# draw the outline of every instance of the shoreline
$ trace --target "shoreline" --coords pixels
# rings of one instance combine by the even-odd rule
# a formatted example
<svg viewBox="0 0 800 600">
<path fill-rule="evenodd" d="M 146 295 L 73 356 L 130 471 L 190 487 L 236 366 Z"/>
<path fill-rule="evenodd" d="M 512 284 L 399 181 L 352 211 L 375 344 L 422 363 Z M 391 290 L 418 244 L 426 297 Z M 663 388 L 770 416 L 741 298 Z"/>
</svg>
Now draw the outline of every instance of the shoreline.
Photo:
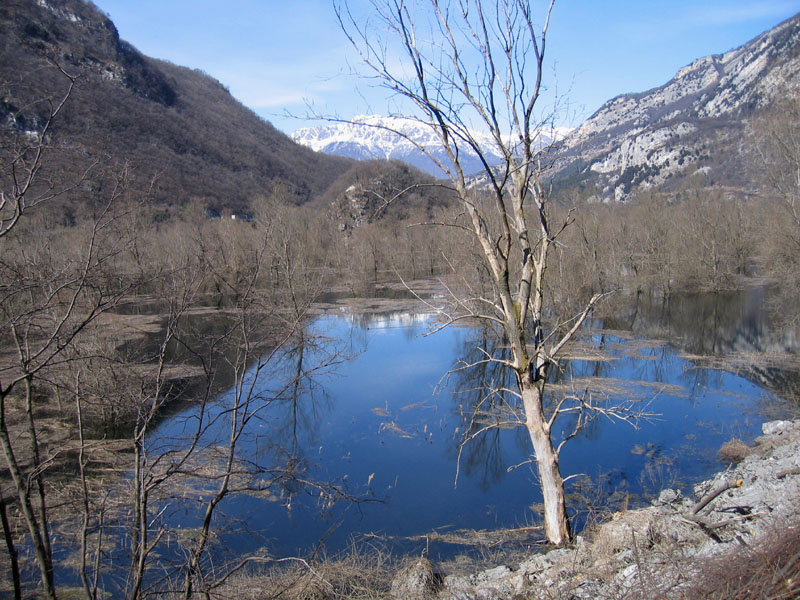
<svg viewBox="0 0 800 600">
<path fill-rule="evenodd" d="M 773 421 L 762 424 L 762 435 L 744 453 L 748 455 L 739 463 L 694 486 L 691 497 L 684 497 L 679 490 L 665 489 L 648 507 L 615 513 L 610 520 L 577 537 L 571 546 L 535 555 L 515 565 L 502 565 L 468 576 L 440 576 L 426 559 L 417 559 L 396 575 L 392 583 L 392 598 L 436 598 L 440 600 L 515 600 L 523 598 L 544 598 L 584 600 L 603 598 L 676 598 L 699 597 L 698 586 L 720 585 L 726 583 L 720 579 L 708 582 L 709 574 L 722 564 L 734 564 L 755 552 L 768 550 L 772 541 L 788 532 L 797 532 L 800 513 L 800 421 Z M 800 578 L 796 577 L 798 565 L 790 564 L 786 574 L 776 585 L 785 587 L 786 598 L 800 596 Z M 732 567 L 730 575 L 741 579 L 745 573 Z M 800 541 L 800 534 L 791 537 Z"/>
</svg>

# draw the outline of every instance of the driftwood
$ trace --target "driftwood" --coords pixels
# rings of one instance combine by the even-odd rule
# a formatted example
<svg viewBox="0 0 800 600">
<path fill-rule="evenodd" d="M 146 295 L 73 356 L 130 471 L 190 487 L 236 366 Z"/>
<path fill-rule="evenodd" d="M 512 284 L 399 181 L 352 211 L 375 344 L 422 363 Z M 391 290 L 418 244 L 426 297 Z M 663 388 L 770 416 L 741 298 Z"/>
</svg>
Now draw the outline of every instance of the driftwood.
<svg viewBox="0 0 800 600">
<path fill-rule="evenodd" d="M 714 522 L 707 517 L 702 515 L 686 515 L 686 519 L 701 526 L 707 530 L 712 531 L 740 521 L 764 515 L 765 513 L 750 513 L 733 517 L 722 521 Z"/>
<path fill-rule="evenodd" d="M 705 496 L 699 501 L 695 505 L 691 510 L 684 518 L 688 521 L 698 525 L 713 539 L 717 542 L 722 541 L 714 531 L 743 518 L 748 518 L 752 515 L 746 515 L 722 521 L 716 522 L 711 521 L 708 516 L 698 514 L 716 498 L 724 492 L 732 488 L 741 487 L 743 480 L 736 480 L 734 481 L 723 481 L 715 487 Z"/>
<path fill-rule="evenodd" d="M 734 481 L 728 481 L 722 482 L 714 488 L 694 506 L 691 512 L 692 516 L 697 514 L 718 496 L 729 489 L 743 486 L 743 480 L 736 480 Z"/>
<path fill-rule="evenodd" d="M 779 480 L 789 475 L 793 475 L 800 474 L 800 467 L 795 467 L 791 468 L 778 472 L 776 476 Z"/>
</svg>

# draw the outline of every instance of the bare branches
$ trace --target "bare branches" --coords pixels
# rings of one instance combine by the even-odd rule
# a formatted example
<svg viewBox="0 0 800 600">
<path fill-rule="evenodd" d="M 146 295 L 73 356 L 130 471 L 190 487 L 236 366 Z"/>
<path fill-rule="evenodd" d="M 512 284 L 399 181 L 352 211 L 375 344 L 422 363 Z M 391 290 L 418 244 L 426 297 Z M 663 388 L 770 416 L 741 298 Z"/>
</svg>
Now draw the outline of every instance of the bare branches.
<svg viewBox="0 0 800 600">
<path fill-rule="evenodd" d="M 563 484 L 551 433 L 553 420 L 567 408 L 560 402 L 550 419 L 544 417 L 544 392 L 550 366 L 566 343 L 575 335 L 602 295 L 593 296 L 576 316 L 563 323 L 547 323 L 549 308 L 544 302 L 549 251 L 572 218 L 569 213 L 561 229 L 553 228 L 547 188 L 541 179 L 540 148 L 535 145 L 542 127 L 535 112 L 542 88 L 546 42 L 554 1 L 550 0 L 538 18 L 530 0 L 486 2 L 479 0 L 373 0 L 373 7 L 384 28 L 379 34 L 368 23 L 358 24 L 344 1 L 336 4 L 340 25 L 373 76 L 407 103 L 411 118 L 428 128 L 451 164 L 439 163 L 455 190 L 488 277 L 478 293 L 449 291 L 452 309 L 439 311 L 444 317 L 434 331 L 468 318 L 490 324 L 506 346 L 499 354 L 481 347 L 479 359 L 465 361 L 457 370 L 499 367 L 515 380 L 525 418 L 513 421 L 526 426 L 534 449 L 545 501 L 545 527 L 549 542 L 562 545 L 569 539 Z M 475 428 L 477 412 L 487 397 L 504 396 L 506 374 L 494 382 L 483 379 L 488 395 L 478 403 L 459 451 L 459 461 L 463 444 L 498 425 L 489 423 Z M 479 156 L 488 190 L 470 187 L 461 157 L 468 150 Z M 491 165 L 490 152 L 498 150 L 503 159 L 498 168 Z M 479 141 L 476 129 L 489 133 L 491 144 Z M 579 427 L 584 421 L 582 411 L 577 420 Z"/>
<path fill-rule="evenodd" d="M 68 82 L 66 90 L 55 103 L 50 103 L 50 108 L 42 126 L 36 133 L 33 143 L 14 150 L 8 162 L 0 166 L 8 177 L 11 187 L 7 190 L 0 189 L 0 238 L 6 236 L 16 225 L 26 210 L 54 198 L 68 190 L 62 189 L 54 191 L 48 189 L 34 198 L 29 197 L 35 184 L 38 183 L 38 176 L 41 169 L 48 142 L 48 136 L 53 123 L 69 100 L 78 77 L 68 74 L 58 62 L 50 60 L 51 65 L 55 67 Z"/>
<path fill-rule="evenodd" d="M 571 328 L 563 334 L 560 340 L 549 350 L 548 355 L 551 359 L 557 355 L 566 343 L 570 340 L 583 324 L 585 320 L 591 312 L 598 301 L 609 294 L 595 293 L 586 305 L 584 309 L 574 320 Z"/>
</svg>

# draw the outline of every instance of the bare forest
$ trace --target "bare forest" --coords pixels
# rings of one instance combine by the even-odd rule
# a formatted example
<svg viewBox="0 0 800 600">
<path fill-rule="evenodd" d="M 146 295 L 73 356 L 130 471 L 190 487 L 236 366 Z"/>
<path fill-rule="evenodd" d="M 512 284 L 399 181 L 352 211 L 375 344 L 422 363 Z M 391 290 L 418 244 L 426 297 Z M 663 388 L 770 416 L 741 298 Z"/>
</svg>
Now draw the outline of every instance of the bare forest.
<svg viewBox="0 0 800 600">
<path fill-rule="evenodd" d="M 751 186 L 745 190 L 689 180 L 678 191 L 643 190 L 627 204 L 591 204 L 551 191 L 545 150 L 533 145 L 537 126 L 529 114 L 539 89 L 506 95 L 508 120 L 517 124 L 524 148 L 507 148 L 505 171 L 489 170 L 490 186 L 475 189 L 459 169 L 456 145 L 448 180 L 439 182 L 397 163 L 327 164 L 311 184 L 286 184 L 295 167 L 281 164 L 281 175 L 224 205 L 203 200 L 200 182 L 188 197 L 174 202 L 178 187 L 121 160 L 76 158 L 64 134 L 83 123 L 81 78 L 54 60 L 46 65 L 49 91 L 30 90 L 33 136 L 3 129 L 0 164 L 0 423 L 3 592 L 21 599 L 36 590 L 43 597 L 102 598 L 108 581 L 129 599 L 166 595 L 212 598 L 249 565 L 292 563 L 315 582 L 315 569 L 308 558 L 274 559 L 266 553 L 215 561 L 216 511 L 222 499 L 238 494 L 272 494 L 290 502 L 291 489 L 313 489 L 320 503 L 355 502 L 336 482 L 308 479 L 287 441 L 281 462 L 255 463 L 241 458 L 238 441 L 270 406 L 290 396 L 307 374 L 300 369 L 287 387 L 265 394 L 254 384 L 285 348 L 314 344 L 303 332 L 315 302 L 329 292 L 368 297 L 388 283 L 436 279 L 451 292 L 452 304 L 443 324 L 476 317 L 498 325 L 491 344 L 508 343 L 515 353 L 503 364 L 513 372 L 532 444 L 555 493 L 545 516 L 548 541 L 561 546 L 570 539 L 557 452 L 548 436 L 548 427 L 566 404 L 552 405 L 542 387 L 558 352 L 592 311 L 613 311 L 616 303 L 644 293 L 664 300 L 689 291 L 715 293 L 759 285 L 772 289 L 770 309 L 784 322 L 797 322 L 800 270 L 800 104 L 776 104 L 751 124 Z M 434 71 L 445 62 L 414 44 L 413 27 L 388 5 L 384 18 L 396 28 L 405 52 L 420 69 L 416 83 L 407 88 L 390 73 L 384 57 L 364 51 L 386 83 L 417 102 L 419 118 L 435 127 L 444 145 L 470 142 L 454 108 L 431 101 L 460 91 L 490 129 L 498 123 L 481 102 L 497 84 L 490 73 L 510 73 L 506 91 L 520 84 L 522 62 L 543 64 L 546 30 L 535 31 L 531 14 L 508 14 L 521 55 L 498 52 L 470 16 L 459 24 L 441 14 L 436 29 L 457 58 L 459 36 L 472 34 L 497 64 L 487 63 L 475 97 L 469 73 Z M 148 434 L 179 405 L 199 406 L 195 427 L 181 447 L 149 447 Z M 162 518 L 161 508 L 188 490 L 200 490 L 204 519 L 190 531 L 178 530 Z M 356 47 L 378 43 L 339 5 L 341 24 Z M 621 408 L 578 404 L 574 408 L 626 420 L 635 416 Z M 248 148 L 214 148 L 210 145 L 180 160 L 203 161 L 203 152 L 248 155 Z M 209 443 L 205 433 L 222 423 L 228 433 L 223 445 Z M 232 399 L 227 411 L 214 411 L 212 400 L 228 389 Z M 197 319 L 216 318 L 214 331 L 199 333 Z M 334 350 L 318 368 L 327 368 L 345 357 Z M 183 77 L 180 67 L 161 65 L 175 81 Z M 183 134 L 176 125 L 174 146 L 181 146 Z M 111 549 L 121 535 L 125 552 Z M 64 588 L 64 572 L 78 585 Z M 489 353 L 473 362 L 499 360 Z M 232 166 L 225 181 L 237 181 Z"/>
</svg>

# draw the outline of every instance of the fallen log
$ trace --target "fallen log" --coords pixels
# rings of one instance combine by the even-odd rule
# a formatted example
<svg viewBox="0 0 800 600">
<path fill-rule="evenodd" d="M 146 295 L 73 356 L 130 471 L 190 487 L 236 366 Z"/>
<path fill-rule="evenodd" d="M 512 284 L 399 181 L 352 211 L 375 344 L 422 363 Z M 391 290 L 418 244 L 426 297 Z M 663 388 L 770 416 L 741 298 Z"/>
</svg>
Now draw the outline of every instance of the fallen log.
<svg viewBox="0 0 800 600">
<path fill-rule="evenodd" d="M 793 475 L 800 474 L 800 467 L 795 467 L 791 468 L 778 472 L 776 476 L 779 480 L 789 475 Z"/>
<path fill-rule="evenodd" d="M 736 480 L 734 481 L 726 481 L 722 482 L 714 488 L 702 499 L 694 506 L 691 512 L 693 514 L 697 514 L 718 496 L 729 489 L 743 486 L 743 480 Z"/>
<path fill-rule="evenodd" d="M 721 521 L 715 522 L 710 520 L 707 516 L 697 515 L 689 515 L 684 517 L 689 521 L 697 524 L 708 530 L 712 531 L 741 521 L 765 515 L 767 513 L 750 513 L 748 514 L 740 515 Z"/>
</svg>

